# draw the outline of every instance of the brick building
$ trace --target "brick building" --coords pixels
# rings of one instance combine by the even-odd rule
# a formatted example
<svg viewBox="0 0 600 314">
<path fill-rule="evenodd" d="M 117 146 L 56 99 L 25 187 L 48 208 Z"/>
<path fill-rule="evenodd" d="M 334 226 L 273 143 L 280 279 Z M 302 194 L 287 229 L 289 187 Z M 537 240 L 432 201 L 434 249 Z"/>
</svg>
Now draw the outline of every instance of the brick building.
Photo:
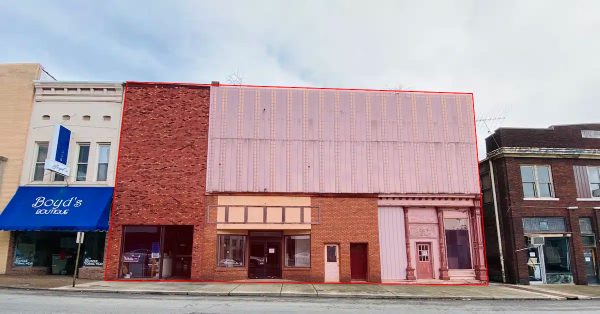
<svg viewBox="0 0 600 314">
<path fill-rule="evenodd" d="M 4 208 L 18 187 L 26 149 L 26 143 L 30 118 L 32 109 L 32 101 L 34 93 L 33 81 L 38 79 L 47 80 L 54 80 L 39 64 L 1 64 L 0 69 L 0 213 Z M 5 273 L 8 264 L 10 241 L 10 232 L 0 230 L 0 274 Z"/>
<path fill-rule="evenodd" d="M 597 235 L 600 228 L 600 184 L 599 179 L 600 159 L 600 124 L 552 126 L 544 129 L 512 128 L 501 128 L 486 139 L 487 158 L 480 163 L 489 273 L 492 280 L 524 284 L 551 283 L 568 283 L 583 284 L 598 283 Z"/>
<path fill-rule="evenodd" d="M 304 281 L 344 281 L 487 280 L 483 248 L 473 113 L 472 94 L 243 86 L 143 83 L 131 82 L 126 89 L 118 172 L 106 261 L 106 278 L 196 279 L 200 280 L 285 279 Z"/>
<path fill-rule="evenodd" d="M 58 275 L 71 274 L 75 271 L 77 246 L 76 241 L 76 232 L 85 232 L 78 268 L 79 278 L 102 278 L 105 240 L 113 191 L 121 117 L 123 91 L 122 83 L 92 82 L 31 81 L 32 93 L 28 99 L 30 103 L 25 122 L 15 121 L 14 125 L 27 125 L 25 138 L 13 134 L 15 138 L 22 140 L 23 155 L 19 161 L 19 179 L 0 217 L 0 230 L 10 231 L 7 242 L 6 272 L 12 274 L 53 274 Z M 66 131 L 63 158 L 68 173 L 64 175 L 48 170 L 46 166 L 58 154 L 55 131 L 57 126 Z"/>
</svg>

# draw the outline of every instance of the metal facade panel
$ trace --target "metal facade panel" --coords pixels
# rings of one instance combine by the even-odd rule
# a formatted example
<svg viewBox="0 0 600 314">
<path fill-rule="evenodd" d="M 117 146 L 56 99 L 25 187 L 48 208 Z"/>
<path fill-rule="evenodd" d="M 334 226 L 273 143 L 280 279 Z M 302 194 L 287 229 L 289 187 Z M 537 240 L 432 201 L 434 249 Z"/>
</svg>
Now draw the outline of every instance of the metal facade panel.
<svg viewBox="0 0 600 314">
<path fill-rule="evenodd" d="M 574 170 L 575 180 L 576 184 L 577 196 L 580 198 L 592 198 L 589 182 L 587 170 L 587 166 L 573 166 Z"/>
<path fill-rule="evenodd" d="M 207 187 L 208 192 L 294 192 L 317 193 L 478 193 L 476 148 L 471 95 L 406 92 L 392 92 L 253 87 L 213 86 L 211 90 Z"/>
<path fill-rule="evenodd" d="M 378 209 L 379 229 L 380 251 L 381 275 L 382 281 L 392 281 L 405 280 L 407 263 L 405 239 L 404 216 L 402 207 L 382 207 Z"/>
</svg>

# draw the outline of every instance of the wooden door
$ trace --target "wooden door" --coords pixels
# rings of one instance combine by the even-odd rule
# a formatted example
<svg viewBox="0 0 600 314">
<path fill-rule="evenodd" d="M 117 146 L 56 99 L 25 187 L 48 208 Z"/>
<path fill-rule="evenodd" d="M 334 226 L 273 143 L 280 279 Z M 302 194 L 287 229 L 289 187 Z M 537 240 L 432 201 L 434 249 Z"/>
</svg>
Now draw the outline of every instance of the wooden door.
<svg viewBox="0 0 600 314">
<path fill-rule="evenodd" d="M 431 247 L 431 243 L 416 243 L 417 262 L 416 273 L 416 279 L 433 279 L 433 271 L 432 260 Z"/>
<path fill-rule="evenodd" d="M 351 280 L 367 280 L 367 243 L 351 243 L 350 246 L 350 252 L 351 274 Z"/>
<path fill-rule="evenodd" d="M 325 247 L 325 275 L 324 282 L 339 282 L 339 248 L 337 244 L 326 244 Z"/>
</svg>

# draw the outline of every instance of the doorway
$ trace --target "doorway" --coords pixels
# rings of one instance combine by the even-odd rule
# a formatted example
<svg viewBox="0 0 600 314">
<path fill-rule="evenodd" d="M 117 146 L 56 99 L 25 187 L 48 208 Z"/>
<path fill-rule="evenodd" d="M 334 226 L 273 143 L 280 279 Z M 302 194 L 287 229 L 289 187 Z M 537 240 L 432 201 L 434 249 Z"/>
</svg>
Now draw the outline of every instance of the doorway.
<svg viewBox="0 0 600 314">
<path fill-rule="evenodd" d="M 416 266 L 417 273 L 416 275 L 417 279 L 433 279 L 433 271 L 431 249 L 431 242 L 425 243 L 416 243 L 417 263 L 417 268 Z"/>
<path fill-rule="evenodd" d="M 250 233 L 250 245 L 249 256 L 248 277 L 251 279 L 280 279 L 282 275 L 281 259 L 282 253 L 281 249 L 282 245 L 282 236 L 280 232 L 258 232 L 254 233 Z"/>
<path fill-rule="evenodd" d="M 189 279 L 191 272 L 191 265 L 193 241 L 193 226 L 178 226 L 174 225 L 166 226 L 138 226 L 124 226 L 122 245 L 120 278 L 129 279 L 162 279 L 175 277 L 182 279 Z"/>
<path fill-rule="evenodd" d="M 325 247 L 325 275 L 324 282 L 339 282 L 339 246 L 336 244 L 326 244 Z"/>
<path fill-rule="evenodd" d="M 350 253 L 351 275 L 351 280 L 367 281 L 367 265 L 368 261 L 367 248 L 367 243 L 350 243 Z"/>
<path fill-rule="evenodd" d="M 588 284 L 599 284 L 598 276 L 597 257 L 595 248 L 585 247 L 583 252 L 584 258 L 584 266 L 586 273 L 587 280 Z"/>
</svg>

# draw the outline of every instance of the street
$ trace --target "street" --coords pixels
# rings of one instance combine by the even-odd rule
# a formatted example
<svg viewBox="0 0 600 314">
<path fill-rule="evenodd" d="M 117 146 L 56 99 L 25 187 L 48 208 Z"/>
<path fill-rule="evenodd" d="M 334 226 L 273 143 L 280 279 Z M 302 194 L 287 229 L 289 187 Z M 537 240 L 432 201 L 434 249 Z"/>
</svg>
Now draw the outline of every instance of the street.
<svg viewBox="0 0 600 314">
<path fill-rule="evenodd" d="M 0 313 L 153 313 L 317 313 L 399 313 L 403 312 L 426 313 L 462 313 L 466 312 L 477 313 L 492 313 L 515 312 L 540 313 L 570 312 L 585 313 L 597 313 L 600 308 L 600 300 L 555 301 L 547 300 L 502 301 L 440 300 L 391 300 L 373 299 L 325 298 L 316 299 L 306 298 L 240 297 L 209 297 L 142 295 L 107 293 L 78 293 L 0 289 Z"/>
</svg>

